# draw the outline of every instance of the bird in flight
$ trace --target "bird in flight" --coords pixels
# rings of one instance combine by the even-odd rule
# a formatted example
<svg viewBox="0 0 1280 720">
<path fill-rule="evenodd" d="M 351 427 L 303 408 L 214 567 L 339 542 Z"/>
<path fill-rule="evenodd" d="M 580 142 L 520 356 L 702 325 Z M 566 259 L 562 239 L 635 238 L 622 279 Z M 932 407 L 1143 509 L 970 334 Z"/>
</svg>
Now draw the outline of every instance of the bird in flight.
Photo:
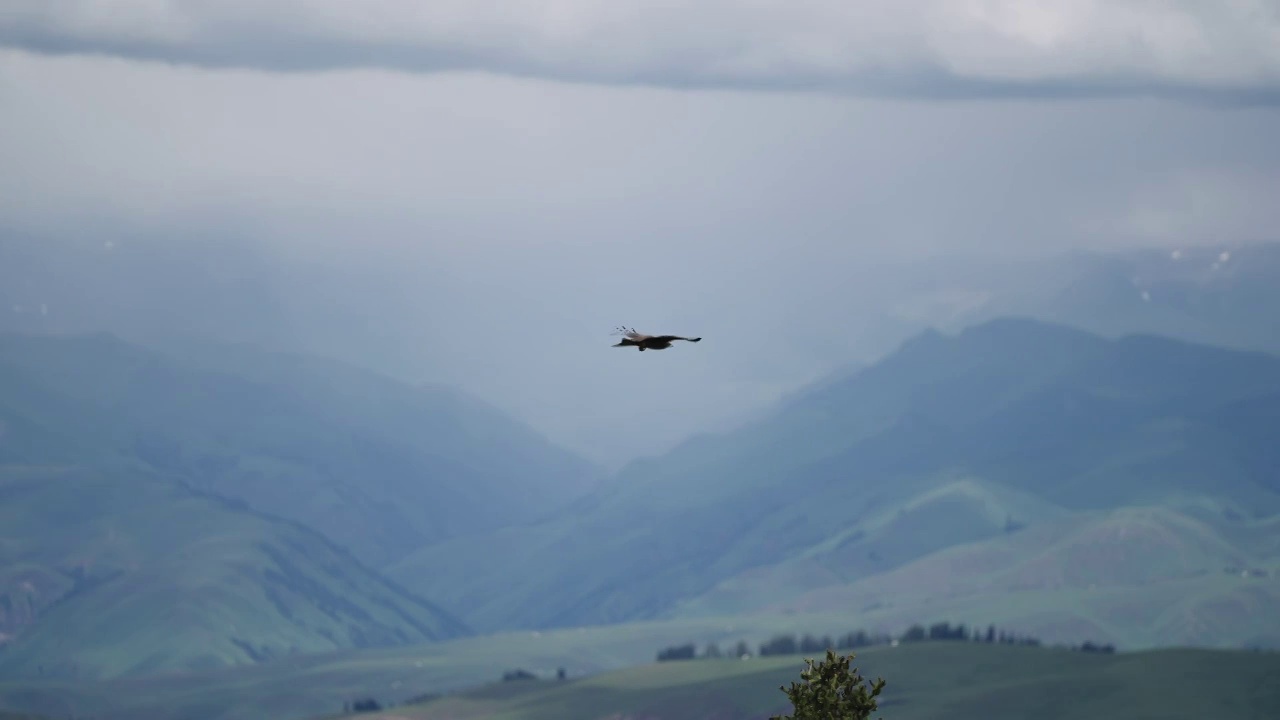
<svg viewBox="0 0 1280 720">
<path fill-rule="evenodd" d="M 649 350 L 659 350 L 669 348 L 675 340 L 680 340 L 696 343 L 701 341 L 701 337 L 692 338 L 673 335 L 661 335 L 655 336 L 638 333 L 632 328 L 619 327 L 615 333 L 623 335 L 623 339 L 611 347 L 622 347 L 635 346 L 640 351 Z"/>
</svg>

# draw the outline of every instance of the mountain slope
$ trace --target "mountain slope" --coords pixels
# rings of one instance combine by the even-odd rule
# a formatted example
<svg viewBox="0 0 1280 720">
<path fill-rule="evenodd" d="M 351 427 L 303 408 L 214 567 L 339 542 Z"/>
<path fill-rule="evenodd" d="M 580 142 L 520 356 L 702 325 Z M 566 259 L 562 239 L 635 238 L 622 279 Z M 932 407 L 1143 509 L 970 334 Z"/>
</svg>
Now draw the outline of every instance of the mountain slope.
<svg viewBox="0 0 1280 720">
<path fill-rule="evenodd" d="M 700 438 L 659 459 L 635 462 L 588 498 L 548 523 L 439 544 L 416 553 L 390 570 L 406 584 L 455 607 L 468 607 L 468 620 L 480 627 L 553 626 L 661 617 L 683 600 L 701 595 L 720 581 L 807 554 L 861 531 L 884 562 L 858 560 L 827 568 L 846 581 L 873 574 L 951 546 L 1002 535 L 1006 530 L 963 502 L 955 510 L 959 530 L 931 532 L 927 522 L 878 536 L 870 532 L 917 499 L 957 481 L 971 481 L 997 496 L 1030 497 L 1046 511 L 1080 512 L 1139 504 L 1191 505 L 1206 497 L 1238 516 L 1258 517 L 1280 512 L 1280 482 L 1272 470 L 1280 429 L 1237 430 L 1280 410 L 1280 358 L 1141 336 L 1113 340 L 1028 319 L 1000 319 L 948 337 L 932 331 L 916 337 L 883 361 L 815 393 L 801 394 L 763 421 L 719 437 Z M 480 558 L 489 558 L 490 573 L 475 574 Z"/>
<path fill-rule="evenodd" d="M 1006 539 L 1029 524 L 1049 523 L 1070 517 L 1070 512 L 1032 496 L 970 479 L 942 484 L 878 512 L 871 512 L 814 545 L 775 564 L 752 567 L 721 582 L 704 594 L 678 603 L 672 612 L 679 617 L 728 615 L 778 606 L 790 607 L 797 596 L 816 589 L 837 586 L 863 578 L 878 577 L 882 571 L 935 555 L 939 547 L 945 548 L 990 539 Z M 867 603 L 842 607 L 868 607 Z"/>
<path fill-rule="evenodd" d="M 255 509 L 305 523 L 352 550 L 360 559 L 380 567 L 423 545 L 463 533 L 530 521 L 574 498 L 594 481 L 596 469 L 494 410 L 453 391 L 431 387 L 413 387 L 332 361 L 257 351 L 250 347 L 195 346 L 166 355 L 103 335 L 68 337 L 0 335 L 0 462 L 98 464 L 115 458 L 135 459 L 182 478 L 192 487 L 243 500 Z"/>
<path fill-rule="evenodd" d="M 850 582 L 792 583 L 786 596 L 755 594 L 750 611 L 820 613 L 852 608 L 881 625 L 894 626 L 944 617 L 973 623 L 993 622 L 1057 643 L 1084 636 L 1130 649 L 1166 645 L 1280 647 L 1280 627 L 1273 614 L 1280 605 L 1280 555 L 1273 547 L 1278 518 L 1267 521 L 1202 517 L 1164 507 L 1130 508 L 1076 514 L 1032 525 L 1015 533 L 950 547 L 883 573 Z M 686 605 L 712 615 L 722 606 L 724 595 L 739 601 L 730 583 Z M 767 569 L 777 577 L 790 563 Z"/>
<path fill-rule="evenodd" d="M 141 469 L 121 466 L 100 470 L 5 465 L 0 470 L 0 631 L 11 639 L 0 647 L 0 674 L 85 678 L 211 668 L 253 662 L 294 653 L 436 641 L 468 633 L 467 627 L 448 614 L 391 583 L 313 531 L 288 522 L 257 515 L 222 499 L 197 494 L 177 483 Z"/>
</svg>

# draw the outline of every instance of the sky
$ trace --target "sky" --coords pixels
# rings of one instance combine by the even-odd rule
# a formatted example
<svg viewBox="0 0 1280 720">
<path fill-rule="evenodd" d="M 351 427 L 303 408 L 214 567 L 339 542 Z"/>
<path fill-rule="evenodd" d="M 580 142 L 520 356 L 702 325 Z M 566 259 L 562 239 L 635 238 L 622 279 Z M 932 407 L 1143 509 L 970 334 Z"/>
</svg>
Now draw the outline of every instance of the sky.
<svg viewBox="0 0 1280 720">
<path fill-rule="evenodd" d="M 1270 238 L 1280 220 L 1280 0 L 1053 2 L 1022 0 L 525 2 L 274 0 L 6 0 L 0 14 L 0 234 L 36 238 L 53 252 L 80 254 L 79 275 L 53 273 L 20 292 L 54 321 L 74 302 L 104 325 L 142 312 L 177 327 L 197 321 L 166 299 L 210 273 L 248 278 L 253 291 L 219 303 L 219 322 L 298 340 L 410 380 L 453 383 L 526 420 L 553 439 L 611 465 L 739 420 L 799 385 L 873 353 L 869 332 L 927 300 L 901 278 L 924 267 L 960 274 L 954 255 L 1011 258 L 1067 250 L 1225 243 Z M 643 354 L 609 348 L 615 326 L 706 337 L 702 344 Z M 144 277 L 111 273 L 106 256 L 127 257 Z"/>
</svg>

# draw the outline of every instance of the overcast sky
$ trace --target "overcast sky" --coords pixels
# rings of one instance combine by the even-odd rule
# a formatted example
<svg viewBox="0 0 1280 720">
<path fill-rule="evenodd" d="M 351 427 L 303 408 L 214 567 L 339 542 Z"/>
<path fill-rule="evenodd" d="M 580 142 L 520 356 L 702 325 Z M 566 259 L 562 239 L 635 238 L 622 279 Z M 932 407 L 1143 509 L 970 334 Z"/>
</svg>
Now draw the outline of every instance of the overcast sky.
<svg viewBox="0 0 1280 720">
<path fill-rule="evenodd" d="M 254 250 L 270 272 L 319 267 L 360 294 L 360 314 L 376 307 L 400 374 L 459 384 L 597 458 L 617 460 L 731 420 L 860 353 L 842 327 L 886 311 L 850 288 L 886 279 L 885 265 L 978 251 L 1004 256 L 1070 248 L 1217 243 L 1265 238 L 1280 220 L 1280 1 L 1022 0 L 525 2 L 502 4 L 438 0 L 191 0 L 6 0 L 0 7 L 0 214 L 6 227 L 49 238 L 157 236 L 179 247 L 186 236 L 225 237 Z M 704 335 L 705 343 L 657 354 L 608 350 L 618 323 L 649 331 Z M 362 321 L 333 291 L 333 333 Z"/>
</svg>

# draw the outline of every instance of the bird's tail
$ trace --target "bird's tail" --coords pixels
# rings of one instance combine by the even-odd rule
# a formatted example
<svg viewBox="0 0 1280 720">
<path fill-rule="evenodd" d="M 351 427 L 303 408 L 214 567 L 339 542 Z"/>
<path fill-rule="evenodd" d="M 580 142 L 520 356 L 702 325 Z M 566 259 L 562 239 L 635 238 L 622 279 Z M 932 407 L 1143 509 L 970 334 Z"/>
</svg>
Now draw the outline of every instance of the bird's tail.
<svg viewBox="0 0 1280 720">
<path fill-rule="evenodd" d="M 639 344 L 628 339 L 623 338 L 619 343 L 613 345 L 612 347 L 619 347 L 634 346 Z"/>
</svg>

